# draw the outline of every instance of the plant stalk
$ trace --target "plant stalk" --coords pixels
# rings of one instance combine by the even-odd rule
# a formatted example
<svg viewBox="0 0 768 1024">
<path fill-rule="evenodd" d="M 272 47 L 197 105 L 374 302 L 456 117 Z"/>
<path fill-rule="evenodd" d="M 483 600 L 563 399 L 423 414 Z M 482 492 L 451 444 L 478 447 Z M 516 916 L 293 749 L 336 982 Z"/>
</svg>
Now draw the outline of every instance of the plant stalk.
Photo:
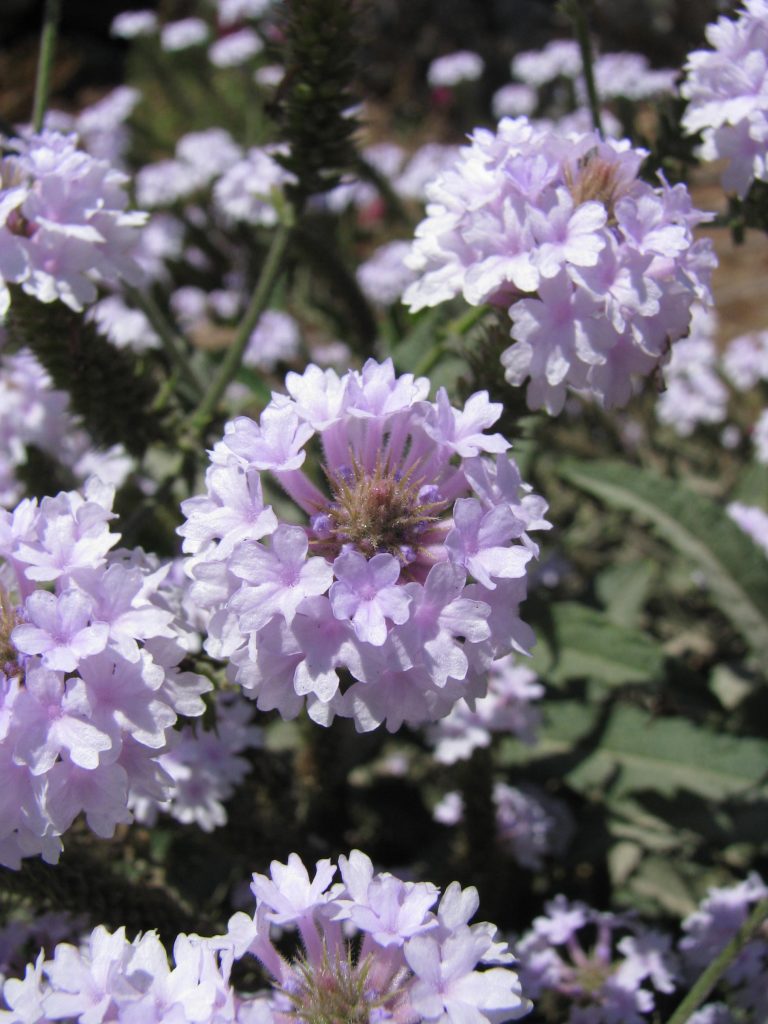
<svg viewBox="0 0 768 1024">
<path fill-rule="evenodd" d="M 40 39 L 40 45 L 35 86 L 32 121 L 34 132 L 39 133 L 42 129 L 48 100 L 61 8 L 61 0 L 46 0 Z"/>
<path fill-rule="evenodd" d="M 597 92 L 593 68 L 593 56 L 588 21 L 584 7 L 583 0 L 563 0 L 562 8 L 573 24 L 574 34 L 581 53 L 584 77 L 586 86 L 589 106 L 594 128 L 600 136 L 604 137 L 601 119 L 599 99 Z"/>
<path fill-rule="evenodd" d="M 757 904 L 750 915 L 732 939 L 702 973 L 686 996 L 668 1020 L 666 1024 L 684 1024 L 708 997 L 722 976 L 744 947 L 757 933 L 762 924 L 768 920 L 768 899 L 764 899 Z"/>
<path fill-rule="evenodd" d="M 190 419 L 189 424 L 193 433 L 200 433 L 206 428 L 223 394 L 239 368 L 251 334 L 264 310 L 282 270 L 283 260 L 291 234 L 291 227 L 280 223 L 274 235 L 257 283 L 248 307 L 237 329 L 236 336 L 227 350 L 214 379 Z"/>
</svg>

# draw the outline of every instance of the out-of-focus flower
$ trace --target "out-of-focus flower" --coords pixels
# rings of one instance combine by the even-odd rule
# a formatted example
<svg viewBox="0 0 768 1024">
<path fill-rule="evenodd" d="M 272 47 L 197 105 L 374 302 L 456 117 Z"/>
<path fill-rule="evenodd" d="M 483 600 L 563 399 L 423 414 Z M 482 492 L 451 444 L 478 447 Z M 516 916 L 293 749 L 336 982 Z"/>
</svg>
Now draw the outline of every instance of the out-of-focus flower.
<svg viewBox="0 0 768 1024">
<path fill-rule="evenodd" d="M 540 51 L 526 51 L 518 53 L 512 60 L 511 69 L 513 76 L 533 88 L 537 89 L 559 77 L 575 79 L 582 70 L 581 54 L 577 43 L 572 40 L 553 40 Z"/>
<path fill-rule="evenodd" d="M 540 870 L 546 857 L 560 855 L 569 844 L 574 828 L 573 820 L 566 805 L 534 787 L 517 788 L 497 781 L 493 788 L 497 841 L 521 867 L 534 871 Z M 462 821 L 464 816 L 463 800 L 458 792 L 446 793 L 433 810 L 434 820 L 452 827 Z"/>
<path fill-rule="evenodd" d="M 768 381 L 768 331 L 757 331 L 736 337 L 730 341 L 722 357 L 722 368 L 725 375 L 733 386 L 740 391 L 749 391 L 761 381 Z"/>
<path fill-rule="evenodd" d="M 518 83 L 510 83 L 497 90 L 492 99 L 492 109 L 495 118 L 525 116 L 532 115 L 538 103 L 536 91 L 527 85 Z"/>
<path fill-rule="evenodd" d="M 278 310 L 266 310 L 261 316 L 258 323 L 250 336 L 243 358 L 244 364 L 266 370 L 272 370 L 280 361 L 289 362 L 298 355 L 300 340 L 299 327 L 295 319 L 286 312 Z"/>
<path fill-rule="evenodd" d="M 245 27 L 237 31 L 223 36 L 215 41 L 208 50 L 208 58 L 215 67 L 224 68 L 239 66 L 245 63 L 258 54 L 264 49 L 264 45 L 259 35 L 251 28 Z"/>
<path fill-rule="evenodd" d="M 516 662 L 514 656 L 510 655 L 496 661 L 489 667 L 487 695 L 474 702 L 473 709 L 464 701 L 459 702 L 449 715 L 429 729 L 428 738 L 434 745 L 434 756 L 439 763 L 450 764 L 469 758 L 475 749 L 489 746 L 494 733 L 512 734 L 525 743 L 533 744 L 540 721 L 540 713 L 533 703 L 543 697 L 544 689 L 531 669 Z"/>
<path fill-rule="evenodd" d="M 690 335 L 673 345 L 671 358 L 663 372 L 666 389 L 660 394 L 656 407 L 657 416 L 660 421 L 671 426 L 679 436 L 689 436 L 699 424 L 718 424 L 726 421 L 729 392 L 719 372 L 719 355 L 715 341 L 717 321 L 714 313 L 699 306 L 693 306 Z"/>
<path fill-rule="evenodd" d="M 689 102 L 681 123 L 688 134 L 702 133 L 701 157 L 706 160 L 724 159 L 728 161 L 722 180 L 725 190 L 745 196 L 753 180 L 768 180 L 768 8 L 763 0 L 748 0 L 734 19 L 722 17 L 706 28 L 706 37 L 712 49 L 691 52 L 684 67 L 686 77 L 679 92 Z"/>
<path fill-rule="evenodd" d="M 277 223 L 278 214 L 275 202 L 287 185 L 295 181 L 294 176 L 280 165 L 275 158 L 279 151 L 273 147 L 254 147 L 248 151 L 245 157 L 229 167 L 216 184 L 214 191 L 214 204 L 227 221 L 245 223 L 270 227 Z"/>
<path fill-rule="evenodd" d="M 111 24 L 110 30 L 112 35 L 124 39 L 130 39 L 155 34 L 158 28 L 158 19 L 156 13 L 150 10 L 127 10 L 116 15 Z"/>
<path fill-rule="evenodd" d="M 196 17 L 189 17 L 180 20 L 166 23 L 162 28 L 160 35 L 161 47 L 167 52 L 177 52 L 204 44 L 209 36 L 209 28 L 205 21 Z"/>
<path fill-rule="evenodd" d="M 524 989 L 533 998 L 559 996 L 560 1019 L 569 1024 L 645 1024 L 654 1010 L 656 992 L 669 993 L 675 989 L 676 964 L 669 937 L 645 930 L 629 919 L 610 913 L 600 913 L 579 902 L 571 902 L 561 895 L 545 905 L 546 914 L 535 919 L 532 927 L 516 945 Z"/>
<path fill-rule="evenodd" d="M 137 285 L 141 274 L 132 256 L 138 237 L 137 229 L 145 223 L 148 214 L 128 210 L 127 177 L 104 162 L 78 150 L 76 136 L 46 131 L 4 142 L 8 154 L 0 160 L 0 315 L 8 309 L 10 298 L 7 285 L 16 284 L 43 303 L 60 300 L 77 312 L 97 298 L 97 285 L 117 285 L 123 280 Z"/>
<path fill-rule="evenodd" d="M 230 674 L 263 709 L 277 708 L 284 717 L 295 717 L 305 702 L 313 719 L 326 725 L 337 714 L 354 718 L 358 730 L 426 723 L 446 715 L 460 697 L 483 697 L 492 659 L 529 647 L 533 635 L 516 614 L 526 590 L 526 566 L 538 550 L 527 531 L 546 527 L 544 502 L 526 491 L 501 435 L 486 433 L 501 413 L 484 392 L 471 396 L 463 410 L 452 408 L 443 388 L 434 403 L 427 401 L 428 380 L 406 375 L 396 379 L 391 362 L 369 362 L 342 377 L 311 364 L 303 375 L 287 375 L 288 396 L 275 394 L 257 424 L 244 416 L 227 425 L 207 474 L 208 493 L 183 502 L 186 521 L 181 528 L 196 602 L 213 612 L 207 641 L 210 654 L 230 659 Z M 280 524 L 272 508 L 263 504 L 261 474 L 268 472 L 294 501 L 304 526 Z M 318 440 L 324 463 L 303 469 L 313 437 Z M 352 681 L 342 693 L 338 674 L 343 669 Z"/>
<path fill-rule="evenodd" d="M 735 936 L 757 902 L 768 898 L 768 888 L 757 873 L 751 873 L 743 882 L 729 887 L 711 888 L 697 910 L 683 921 L 684 938 L 678 944 L 691 977 L 695 977 L 718 956 L 723 949 Z M 729 991 L 729 1002 L 743 1012 L 746 1020 L 763 1020 L 768 1012 L 768 988 L 765 981 L 768 976 L 768 936 L 763 928 L 731 961 L 723 976 L 723 983 Z"/>
<path fill-rule="evenodd" d="M 410 241 L 396 240 L 381 246 L 366 260 L 359 265 L 356 274 L 360 288 L 370 301 L 382 306 L 392 305 L 400 300 L 405 289 L 417 276 L 405 263 L 405 257 L 411 247 Z"/>
<path fill-rule="evenodd" d="M 470 51 L 462 50 L 439 57 L 432 61 L 427 72 L 427 83 L 434 88 L 444 87 L 452 88 L 463 82 L 477 81 L 482 75 L 485 67 L 483 59 L 476 53 Z"/>
<path fill-rule="evenodd" d="M 750 506 L 740 502 L 730 502 L 725 509 L 730 517 L 764 552 L 768 557 L 768 512 L 756 506 Z"/>
</svg>

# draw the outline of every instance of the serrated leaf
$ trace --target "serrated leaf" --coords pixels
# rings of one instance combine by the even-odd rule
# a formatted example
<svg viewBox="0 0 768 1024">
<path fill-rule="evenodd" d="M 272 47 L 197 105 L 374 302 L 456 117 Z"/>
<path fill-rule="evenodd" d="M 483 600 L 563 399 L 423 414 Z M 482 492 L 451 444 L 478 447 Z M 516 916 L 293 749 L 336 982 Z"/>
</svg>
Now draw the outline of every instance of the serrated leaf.
<svg viewBox="0 0 768 1024">
<path fill-rule="evenodd" d="M 768 562 L 756 558 L 754 545 L 717 504 L 691 491 L 677 482 L 663 478 L 624 463 L 610 461 L 582 462 L 566 460 L 559 464 L 558 471 L 563 478 L 616 508 L 622 508 L 651 521 L 661 535 L 671 546 L 697 563 L 706 574 L 707 584 L 715 601 L 756 654 L 768 658 Z"/>
<path fill-rule="evenodd" d="M 605 613 L 574 602 L 560 602 L 551 606 L 552 625 L 551 632 L 547 639 L 551 663 L 548 667 L 539 666 L 550 681 L 556 684 L 568 679 L 583 678 L 609 685 L 648 681 L 659 677 L 663 670 L 664 654 L 651 637 L 641 631 L 616 625 Z"/>
<path fill-rule="evenodd" d="M 609 801 L 616 804 L 629 793 L 653 791 L 671 796 L 680 791 L 694 792 L 712 800 L 738 795 L 766 796 L 768 792 L 765 782 L 768 771 L 768 741 L 719 733 L 679 716 L 655 718 L 635 707 L 618 705 L 613 708 L 604 725 L 600 728 L 595 710 L 575 701 L 551 702 L 534 753 L 502 745 L 499 760 L 508 763 L 527 761 L 535 772 L 536 767 L 556 769 L 575 790 L 582 792 L 604 791 Z"/>
<path fill-rule="evenodd" d="M 580 763 L 569 776 L 569 782 L 579 788 L 600 785 L 615 778 L 611 795 L 615 798 L 630 791 L 653 790 L 671 795 L 678 790 L 687 790 L 715 800 L 760 786 L 768 772 L 768 741 L 716 733 L 682 717 L 653 718 L 636 708 L 618 705 L 613 711 L 597 747 L 590 756 Z"/>
<path fill-rule="evenodd" d="M 632 627 L 636 625 L 646 601 L 656 572 L 654 564 L 648 560 L 615 564 L 601 572 L 596 582 L 597 594 L 604 605 L 607 617 L 619 626 Z"/>
</svg>

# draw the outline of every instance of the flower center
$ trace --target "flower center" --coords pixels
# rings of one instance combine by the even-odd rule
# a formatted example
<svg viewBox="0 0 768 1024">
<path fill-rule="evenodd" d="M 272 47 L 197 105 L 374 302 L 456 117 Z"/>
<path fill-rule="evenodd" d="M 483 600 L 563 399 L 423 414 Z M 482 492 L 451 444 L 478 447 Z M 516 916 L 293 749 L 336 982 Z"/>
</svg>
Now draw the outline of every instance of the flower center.
<svg viewBox="0 0 768 1024">
<path fill-rule="evenodd" d="M 20 624 L 22 620 L 16 607 L 11 601 L 6 591 L 0 585 L 0 671 L 9 677 L 18 674 L 20 670 L 18 658 L 19 652 L 11 640 L 11 634 L 16 626 Z"/>
<path fill-rule="evenodd" d="M 345 955 L 338 952 L 332 960 L 324 949 L 321 964 L 313 964 L 303 957 L 293 963 L 294 976 L 282 991 L 292 1005 L 291 1015 L 306 1024 L 370 1024 L 372 1012 L 396 1001 L 401 991 L 396 983 L 382 992 L 375 991 L 369 979 L 373 959 L 369 956 L 359 963 L 355 962 L 350 948 Z"/>
<path fill-rule="evenodd" d="M 593 200 L 602 203 L 608 212 L 609 221 L 613 219 L 613 207 L 625 190 L 625 183 L 620 179 L 620 166 L 596 156 L 592 153 L 587 155 L 574 166 L 566 164 L 564 170 L 566 184 L 576 205 Z"/>
<path fill-rule="evenodd" d="M 318 511 L 311 521 L 314 549 L 328 557 L 337 554 L 345 544 L 351 544 L 368 559 L 379 553 L 390 553 L 406 566 L 416 560 L 423 546 L 447 505 L 436 487 L 425 483 L 414 467 L 404 473 L 396 471 L 387 463 L 379 459 L 371 473 L 353 459 L 351 466 L 327 474 L 332 497 L 327 507 Z"/>
</svg>

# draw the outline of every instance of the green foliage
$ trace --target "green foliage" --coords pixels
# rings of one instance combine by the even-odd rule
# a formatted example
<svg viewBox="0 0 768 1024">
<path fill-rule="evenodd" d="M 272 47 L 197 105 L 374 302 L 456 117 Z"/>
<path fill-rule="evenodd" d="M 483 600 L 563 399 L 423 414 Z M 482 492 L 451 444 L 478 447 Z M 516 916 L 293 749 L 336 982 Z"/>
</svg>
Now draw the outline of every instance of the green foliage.
<svg viewBox="0 0 768 1024">
<path fill-rule="evenodd" d="M 611 506 L 630 511 L 645 520 L 649 520 L 667 543 L 697 564 L 705 573 L 707 587 L 721 610 L 743 636 L 755 655 L 764 658 L 768 655 L 768 567 L 754 545 L 714 502 L 695 493 L 679 483 L 623 463 L 608 461 L 586 462 L 564 461 L 557 468 L 563 478 L 594 495 Z"/>
<path fill-rule="evenodd" d="M 287 46 L 285 79 L 282 89 L 282 132 L 290 151 L 281 161 L 298 179 L 297 194 L 300 199 L 329 189 L 337 184 L 343 171 L 351 168 L 355 155 L 352 137 L 357 124 L 348 112 L 353 104 L 351 84 L 355 69 L 355 49 L 353 35 L 353 12 L 351 0 L 290 0 L 286 26 Z"/>
</svg>

